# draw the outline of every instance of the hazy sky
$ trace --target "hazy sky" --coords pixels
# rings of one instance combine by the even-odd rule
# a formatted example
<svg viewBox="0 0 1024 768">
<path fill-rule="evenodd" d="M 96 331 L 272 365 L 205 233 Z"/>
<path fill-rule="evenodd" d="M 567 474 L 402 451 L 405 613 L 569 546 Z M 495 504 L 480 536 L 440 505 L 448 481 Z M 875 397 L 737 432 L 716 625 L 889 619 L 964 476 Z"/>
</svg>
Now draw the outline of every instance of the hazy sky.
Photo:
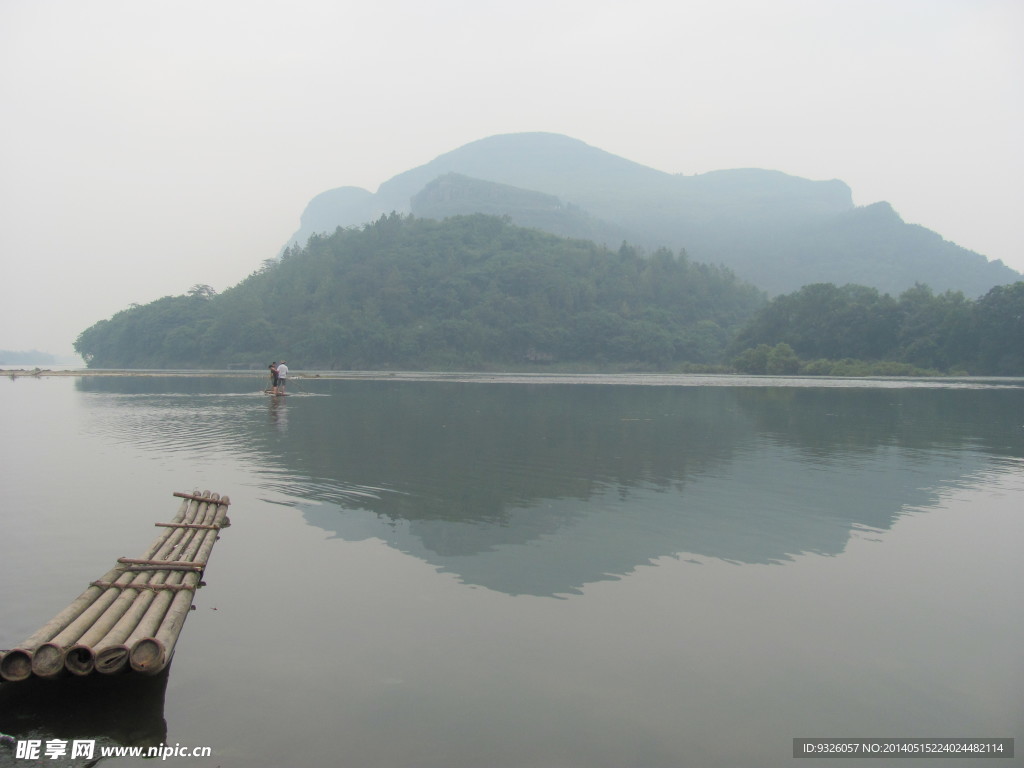
<svg viewBox="0 0 1024 768">
<path fill-rule="evenodd" d="M 133 303 L 183 293 L 199 282 L 221 290 L 238 282 L 279 250 L 297 228 L 304 205 L 322 190 L 353 184 L 373 191 L 392 176 L 474 140 L 501 133 L 539 130 L 565 134 L 620 156 L 667 172 L 691 174 L 737 167 L 769 168 L 812 179 L 843 179 L 860 206 L 887 199 L 908 222 L 921 224 L 964 246 L 1024 271 L 1024 44 L 1024 2 L 1017 0 L 386 0 L 359 3 L 334 0 L 0 0 L 0 253 L 6 310 L 0 329 L 0 348 L 68 353 L 77 333 Z"/>
</svg>

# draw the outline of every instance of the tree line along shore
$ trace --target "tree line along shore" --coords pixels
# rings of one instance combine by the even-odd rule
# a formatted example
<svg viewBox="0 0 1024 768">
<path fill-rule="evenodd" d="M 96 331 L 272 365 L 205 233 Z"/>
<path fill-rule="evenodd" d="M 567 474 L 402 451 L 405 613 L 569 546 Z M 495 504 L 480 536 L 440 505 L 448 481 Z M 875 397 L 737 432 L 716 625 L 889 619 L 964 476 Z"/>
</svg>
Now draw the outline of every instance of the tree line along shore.
<svg viewBox="0 0 1024 768">
<path fill-rule="evenodd" d="M 84 330 L 74 344 L 89 369 L 242 369 L 265 365 L 285 352 L 305 370 L 420 370 L 728 373 L 804 375 L 1024 375 L 1024 282 L 998 286 L 975 300 L 958 291 L 935 292 L 921 283 L 895 297 L 863 285 L 814 284 L 771 299 L 727 268 L 692 261 L 684 251 L 645 252 L 626 243 L 617 249 L 515 226 L 505 218 L 481 215 L 458 216 L 441 221 L 391 214 L 371 224 L 311 238 L 305 247 L 294 246 L 221 294 L 206 286 L 124 310 Z"/>
</svg>

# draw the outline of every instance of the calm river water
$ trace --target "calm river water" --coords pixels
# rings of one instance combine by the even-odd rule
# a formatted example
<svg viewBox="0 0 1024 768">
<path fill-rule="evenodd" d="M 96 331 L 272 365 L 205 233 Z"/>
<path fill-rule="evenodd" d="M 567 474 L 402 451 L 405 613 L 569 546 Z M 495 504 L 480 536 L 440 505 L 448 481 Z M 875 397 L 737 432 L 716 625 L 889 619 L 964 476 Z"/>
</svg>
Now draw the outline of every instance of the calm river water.
<svg viewBox="0 0 1024 768">
<path fill-rule="evenodd" d="M 168 758 L 181 766 L 346 766 L 372 768 L 792 766 L 796 737 L 1015 737 L 1018 757 L 994 765 L 1020 765 L 1024 741 L 1024 502 L 1024 381 L 861 381 L 672 377 L 397 376 L 294 380 L 287 398 L 268 398 L 256 376 L 1 378 L 3 503 L 0 513 L 0 648 L 15 647 L 124 555 L 138 556 L 179 506 L 171 492 L 207 489 L 231 496 L 231 526 L 221 535 L 168 674 L 154 680 L 65 681 L 41 687 L 0 686 L 0 731 L 22 739 L 87 738 L 103 743 L 211 747 L 212 758 Z M 31 765 L 0 743 L 0 765 Z M 117 765 L 153 765 L 152 761 L 120 759 Z"/>
</svg>

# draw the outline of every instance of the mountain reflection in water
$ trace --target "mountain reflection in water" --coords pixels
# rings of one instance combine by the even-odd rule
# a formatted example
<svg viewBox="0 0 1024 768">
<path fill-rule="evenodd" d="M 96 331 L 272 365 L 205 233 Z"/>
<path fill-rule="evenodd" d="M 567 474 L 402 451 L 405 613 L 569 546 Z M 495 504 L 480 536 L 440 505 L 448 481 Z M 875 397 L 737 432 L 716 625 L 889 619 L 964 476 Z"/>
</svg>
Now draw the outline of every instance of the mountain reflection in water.
<svg viewBox="0 0 1024 768">
<path fill-rule="evenodd" d="M 289 400 L 265 398 L 228 378 L 215 385 L 178 380 L 82 378 L 77 385 L 82 392 L 103 395 L 103 428 L 152 451 L 195 450 L 236 455 L 256 464 L 262 485 L 301 509 L 308 523 L 347 540 L 378 538 L 470 583 L 510 594 L 562 595 L 580 591 L 587 583 L 621 576 L 660 557 L 695 556 L 745 563 L 780 563 L 802 552 L 838 555 L 852 535 L 888 528 L 906 510 L 932 506 L 943 492 L 1024 456 L 1024 431 L 1005 414 L 1022 412 L 1023 389 L 579 385 L 338 380 L 298 381 Z"/>
</svg>

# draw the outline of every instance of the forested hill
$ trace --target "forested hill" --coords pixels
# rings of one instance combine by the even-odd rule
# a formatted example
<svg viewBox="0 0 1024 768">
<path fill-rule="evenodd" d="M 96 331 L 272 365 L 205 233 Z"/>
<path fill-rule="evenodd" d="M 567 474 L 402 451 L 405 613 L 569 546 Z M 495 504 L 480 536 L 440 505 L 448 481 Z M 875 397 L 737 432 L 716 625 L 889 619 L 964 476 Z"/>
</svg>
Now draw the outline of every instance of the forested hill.
<svg viewBox="0 0 1024 768">
<path fill-rule="evenodd" d="M 724 268 L 697 263 L 664 249 L 644 255 L 626 244 L 615 251 L 585 240 L 571 240 L 513 225 L 507 219 L 482 215 L 461 216 L 439 221 L 391 214 L 361 228 L 339 229 L 331 236 L 313 236 L 303 249 L 296 245 L 233 288 L 218 295 L 199 285 L 187 295 L 166 298 L 125 310 L 84 330 L 75 343 L 76 351 L 94 368 L 212 368 L 261 366 L 283 358 L 304 369 L 472 368 L 553 363 L 581 363 L 665 368 L 682 362 L 717 363 L 735 331 L 765 303 L 763 294 Z"/>
</svg>

